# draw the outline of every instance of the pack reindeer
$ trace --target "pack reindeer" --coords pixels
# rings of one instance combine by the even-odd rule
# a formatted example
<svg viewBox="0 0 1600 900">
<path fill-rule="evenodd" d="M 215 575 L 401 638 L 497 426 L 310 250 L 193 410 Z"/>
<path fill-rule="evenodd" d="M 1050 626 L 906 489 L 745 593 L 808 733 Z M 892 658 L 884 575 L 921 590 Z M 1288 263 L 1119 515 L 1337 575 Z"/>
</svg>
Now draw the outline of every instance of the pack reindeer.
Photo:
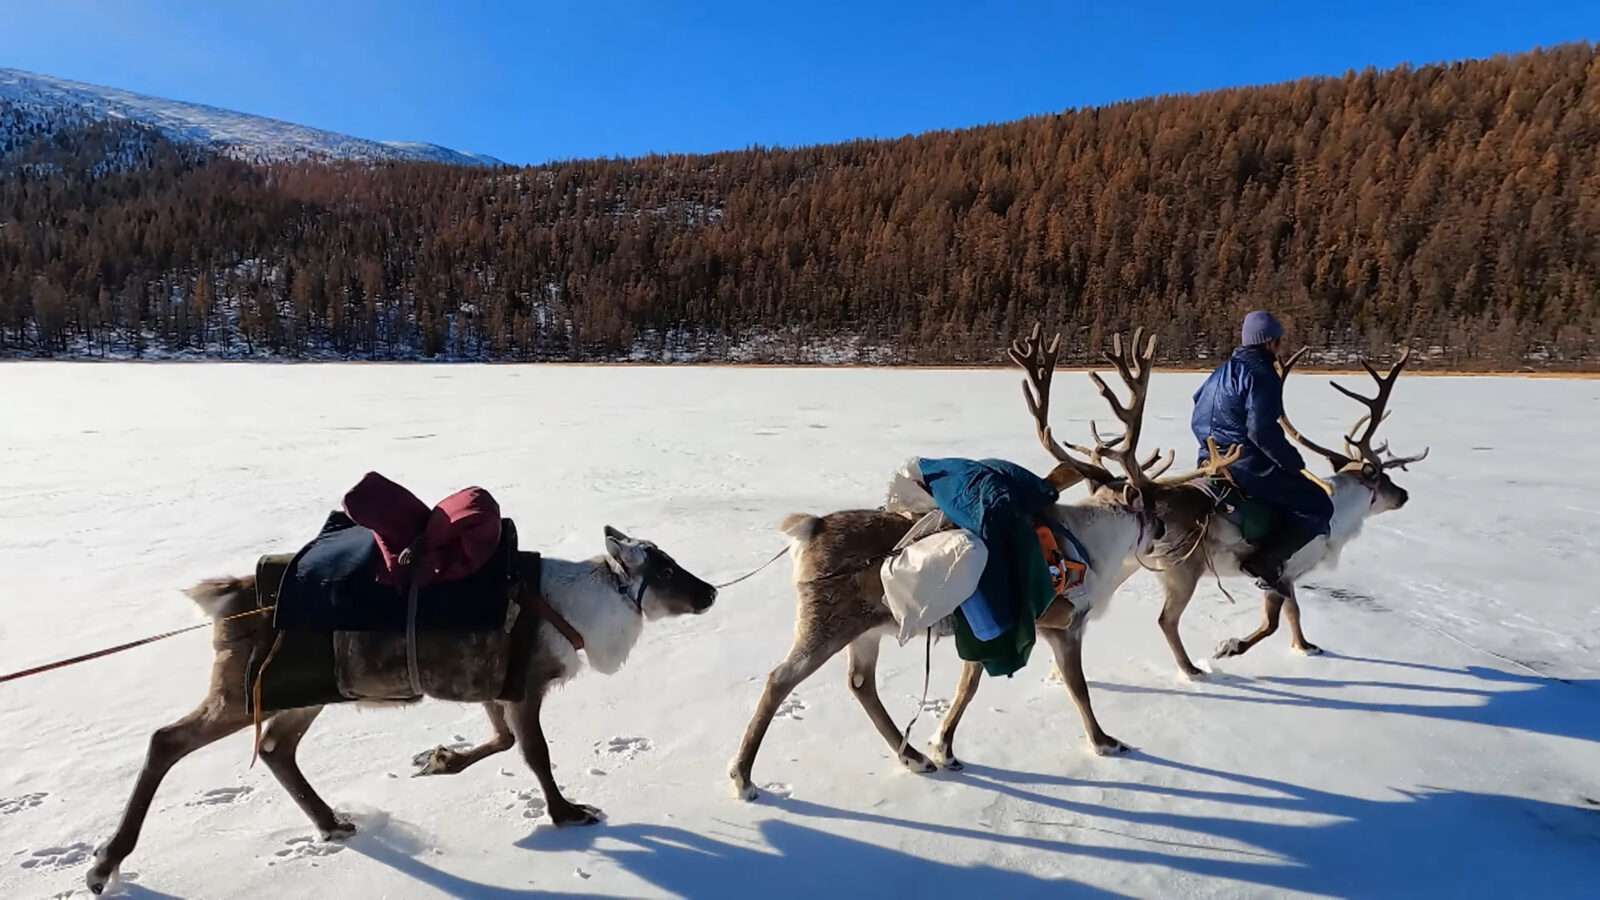
<svg viewBox="0 0 1600 900">
<path fill-rule="evenodd" d="M 1375 434 L 1388 415 L 1387 409 L 1396 380 L 1410 358 L 1406 350 L 1383 376 L 1366 361 L 1361 364 L 1376 383 L 1376 393 L 1369 398 L 1334 382 L 1332 387 L 1366 408 L 1345 436 L 1346 453 L 1330 450 L 1304 437 L 1285 416 L 1280 420 L 1287 434 L 1302 446 L 1329 461 L 1334 473 L 1327 483 L 1334 510 L 1328 535 L 1315 538 L 1286 562 L 1283 579 L 1290 587 L 1287 593 L 1264 591 L 1264 620 L 1249 636 L 1225 640 L 1216 652 L 1218 657 L 1239 656 L 1276 631 L 1281 613 L 1288 619 L 1292 648 L 1313 655 L 1321 650 L 1305 638 L 1293 582 L 1319 566 L 1335 564 L 1346 545 L 1358 535 L 1369 518 L 1405 506 L 1410 494 L 1391 479 L 1389 472 L 1427 458 L 1427 449 L 1412 457 L 1391 456 L 1387 442 L 1374 447 Z M 1236 526 L 1212 511 L 1210 495 L 1190 489 L 1186 501 L 1169 506 L 1165 537 L 1158 545 L 1155 557 L 1167 565 L 1160 573 L 1165 596 L 1158 622 L 1180 669 L 1191 678 L 1204 675 L 1188 656 L 1179 633 L 1180 619 L 1208 565 L 1221 577 L 1241 574 L 1240 562 L 1252 551 Z M 1301 349 L 1281 367 L 1284 381 L 1307 350 Z M 1192 552 L 1202 542 L 1202 554 Z"/>
<path fill-rule="evenodd" d="M 1097 373 L 1090 377 L 1126 430 L 1120 437 L 1103 441 L 1096 431 L 1093 449 L 1055 442 L 1048 422 L 1051 381 L 1059 348 L 1059 336 L 1045 349 L 1036 326 L 1029 338 L 1014 344 L 1010 356 L 1029 373 L 1023 392 L 1041 442 L 1059 463 L 1047 479 L 1060 491 L 1086 480 L 1097 486 L 1089 499 L 1055 506 L 1049 513 L 1083 544 L 1091 563 L 1077 604 L 1056 600 L 1035 623 L 1038 635 L 1049 646 L 1095 753 L 1111 756 L 1128 747 L 1105 731 L 1094 714 L 1082 665 L 1082 645 L 1087 621 L 1139 566 L 1138 555 L 1149 552 L 1163 530 L 1164 504 L 1184 483 L 1223 471 L 1238 456 L 1214 453 L 1209 463 L 1193 473 L 1157 480 L 1173 460 L 1154 453 L 1142 463 L 1138 458 L 1138 443 L 1155 346 L 1153 337 L 1140 354 L 1141 330 L 1125 352 L 1119 335 L 1107 356 L 1131 395 L 1125 405 Z M 916 773 L 961 767 L 952 747 L 957 726 L 975 694 L 984 670 L 979 662 L 964 663 L 953 701 L 925 755 L 909 746 L 879 698 L 874 680 L 881 639 L 895 631 L 894 619 L 885 603 L 879 565 L 914 524 L 909 514 L 879 510 L 847 510 L 822 516 L 790 515 L 779 527 L 790 536 L 797 604 L 794 642 L 786 658 L 771 672 L 729 772 L 736 794 L 747 800 L 757 797 L 751 772 L 762 741 L 778 708 L 792 691 L 838 651 L 846 650 L 848 688 L 899 762 Z M 1125 472 L 1119 478 L 1101 465 L 1107 455 Z"/>
<path fill-rule="evenodd" d="M 555 616 L 541 619 L 526 649 L 525 684 L 519 702 L 495 701 L 484 704 L 495 734 L 488 742 L 462 752 L 441 747 L 425 755 L 420 774 L 457 773 L 491 755 L 518 746 L 541 787 L 555 825 L 587 825 L 599 821 L 600 810 L 565 799 L 555 782 L 539 712 L 548 689 L 575 676 L 585 664 L 606 675 L 618 671 L 634 648 L 646 620 L 706 612 L 715 600 L 716 589 L 688 572 L 652 543 L 606 528 L 605 554 L 585 561 L 541 560 L 538 566 L 516 566 L 521 580 L 537 571 L 534 582 L 514 581 L 512 590 L 537 593 Z M 115 835 L 98 849 L 86 882 L 95 894 L 101 893 L 135 845 L 155 794 L 166 773 L 186 755 L 253 724 L 247 705 L 247 669 L 252 653 L 265 653 L 275 640 L 269 617 L 247 614 L 258 607 L 256 576 L 203 581 L 188 593 L 213 620 L 215 655 L 207 695 L 193 712 L 151 734 L 146 759 Z M 296 750 L 323 707 L 315 706 L 266 713 L 259 743 L 260 758 L 327 841 L 349 836 L 356 826 L 338 814 L 313 789 L 297 765 Z M 483 658 L 456 633 L 419 633 L 418 651 L 439 678 L 471 683 L 482 679 Z M 379 648 L 366 663 L 375 668 L 405 662 L 405 635 L 385 635 L 367 645 Z M 293 657 L 273 665 L 294 666 Z"/>
</svg>

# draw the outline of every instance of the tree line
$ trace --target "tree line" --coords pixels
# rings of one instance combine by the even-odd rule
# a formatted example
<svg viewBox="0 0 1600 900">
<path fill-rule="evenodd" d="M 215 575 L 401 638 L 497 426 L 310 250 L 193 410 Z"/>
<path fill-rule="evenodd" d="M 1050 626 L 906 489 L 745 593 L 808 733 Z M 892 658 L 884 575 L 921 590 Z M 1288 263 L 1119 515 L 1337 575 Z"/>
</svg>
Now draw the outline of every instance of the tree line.
<svg viewBox="0 0 1600 900">
<path fill-rule="evenodd" d="M 101 124 L 7 132 L 0 159 L 0 355 L 192 354 L 515 359 L 855 359 L 923 363 L 999 362 L 1004 345 L 1038 319 L 1065 333 L 1065 359 L 1091 359 L 1112 331 L 1143 325 L 1159 334 L 1167 361 L 1200 361 L 1228 351 L 1244 311 L 1269 306 L 1329 359 L 1415 346 L 1427 365 L 1460 367 L 1595 366 L 1600 346 L 1600 52 L 1581 43 L 1509 57 L 1130 102 L 972 129 L 822 146 L 481 169 L 417 163 L 252 165 L 176 146 L 135 125 Z"/>
</svg>

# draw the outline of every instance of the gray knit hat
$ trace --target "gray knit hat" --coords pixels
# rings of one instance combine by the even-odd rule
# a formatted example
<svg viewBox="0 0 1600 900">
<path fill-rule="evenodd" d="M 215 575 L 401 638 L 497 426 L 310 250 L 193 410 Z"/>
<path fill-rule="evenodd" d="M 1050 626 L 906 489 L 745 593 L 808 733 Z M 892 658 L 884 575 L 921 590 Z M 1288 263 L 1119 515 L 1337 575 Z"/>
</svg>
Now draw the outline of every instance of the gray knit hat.
<svg viewBox="0 0 1600 900">
<path fill-rule="evenodd" d="M 1241 333 L 1241 346 L 1252 346 L 1265 343 L 1282 337 L 1284 333 L 1282 326 L 1272 314 L 1263 310 L 1249 312 L 1243 322 Z"/>
</svg>

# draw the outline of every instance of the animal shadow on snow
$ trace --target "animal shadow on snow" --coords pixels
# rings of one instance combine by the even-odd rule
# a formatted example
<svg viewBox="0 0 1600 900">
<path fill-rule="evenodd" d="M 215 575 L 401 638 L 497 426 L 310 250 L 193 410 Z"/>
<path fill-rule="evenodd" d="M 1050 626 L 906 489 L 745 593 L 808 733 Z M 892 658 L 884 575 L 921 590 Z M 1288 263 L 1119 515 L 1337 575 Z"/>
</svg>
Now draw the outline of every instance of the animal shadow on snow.
<svg viewBox="0 0 1600 900">
<path fill-rule="evenodd" d="M 1208 689 L 1180 691 L 1155 687 L 1095 682 L 1096 690 L 1126 693 L 1167 694 L 1205 702 L 1241 702 L 1412 716 L 1509 729 L 1600 743 L 1600 679 L 1569 680 L 1508 672 L 1483 666 L 1448 667 L 1411 662 L 1328 654 L 1328 659 L 1415 670 L 1459 680 L 1451 685 L 1376 679 L 1369 680 L 1271 676 L 1249 677 L 1236 675 L 1215 681 L 1214 686 L 1238 692 L 1222 692 Z M 1354 700 L 1298 693 L 1290 688 L 1318 690 L 1365 688 L 1395 691 L 1425 702 Z"/>
<path fill-rule="evenodd" d="M 768 819 L 749 827 L 718 821 L 700 832 L 672 826 L 636 824 L 568 832 L 541 830 L 519 844 L 547 849 L 592 849 L 622 869 L 668 893 L 697 900 L 747 900 L 754 895 L 766 900 L 815 900 L 819 897 L 895 897 L 1098 898 L 1118 895 L 1063 878 L 1050 878 L 984 865 L 957 865 L 836 834 L 826 826 L 820 828 L 785 819 Z M 778 800 L 775 805 L 786 808 L 792 801 Z M 743 831 L 742 836 L 722 832 Z"/>
<path fill-rule="evenodd" d="M 843 810 L 805 801 L 779 800 L 772 803 L 798 816 L 850 820 L 1008 846 L 1045 865 L 1052 856 L 1160 867 L 1169 872 L 1259 885 L 1274 893 L 1291 890 L 1331 896 L 1430 897 L 1580 896 L 1592 893 L 1600 862 L 1600 809 L 1500 795 L 1448 790 L 1399 791 L 1397 800 L 1348 796 L 1264 778 L 1236 774 L 1141 754 L 1140 761 L 1202 778 L 1222 780 L 1250 790 L 1215 790 L 1033 774 L 968 764 L 965 776 L 971 786 L 1022 802 L 1029 818 L 1065 813 L 1061 821 L 1024 821 L 1030 828 L 1060 826 L 1061 839 L 899 819 L 870 812 Z M 1161 801 L 1155 809 L 1126 809 L 1116 798 L 1118 792 L 1152 795 Z M 954 895 L 946 868 L 932 863 L 939 872 L 929 895 Z M 1289 813 L 1309 824 L 1261 820 L 1265 811 Z M 1118 836 L 1144 846 L 1107 846 L 1094 832 Z M 1062 796 L 1062 787 L 1086 791 L 1095 803 Z M 829 859 L 797 861 L 827 868 Z M 1056 897 L 1067 882 L 1034 882 L 1055 885 Z"/>
</svg>

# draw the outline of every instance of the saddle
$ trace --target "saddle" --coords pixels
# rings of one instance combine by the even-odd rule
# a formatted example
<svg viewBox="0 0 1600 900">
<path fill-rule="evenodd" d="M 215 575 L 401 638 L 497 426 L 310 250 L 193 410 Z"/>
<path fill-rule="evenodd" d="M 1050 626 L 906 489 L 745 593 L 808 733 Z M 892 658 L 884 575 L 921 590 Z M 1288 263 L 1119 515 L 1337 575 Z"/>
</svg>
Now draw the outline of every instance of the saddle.
<svg viewBox="0 0 1600 900">
<path fill-rule="evenodd" d="M 344 510 L 331 512 L 317 536 L 295 554 L 262 556 L 257 565 L 257 605 L 272 608 L 275 637 L 270 648 L 251 655 L 247 705 L 254 713 L 355 700 L 415 701 L 424 696 L 467 702 L 521 698 L 533 634 L 539 622 L 548 622 L 579 649 L 583 638 L 534 590 L 517 590 L 519 585 L 539 584 L 540 555 L 518 551 L 515 523 L 500 517 L 498 505 L 485 489 L 473 487 L 451 495 L 430 509 L 402 486 L 370 472 L 344 496 Z"/>
<path fill-rule="evenodd" d="M 350 520 L 372 532 L 383 565 L 375 574 L 378 581 L 394 587 L 409 589 L 464 579 L 480 571 L 494 556 L 501 542 L 502 521 L 498 504 L 485 488 L 469 487 L 448 496 L 431 509 L 406 488 L 375 472 L 369 472 L 343 497 L 343 507 Z"/>
<path fill-rule="evenodd" d="M 1254 546 L 1259 546 L 1275 533 L 1279 525 L 1278 514 L 1272 506 L 1250 497 L 1231 480 L 1219 478 L 1208 478 L 1193 483 L 1212 497 L 1216 512 L 1239 529 L 1244 540 Z"/>
</svg>

